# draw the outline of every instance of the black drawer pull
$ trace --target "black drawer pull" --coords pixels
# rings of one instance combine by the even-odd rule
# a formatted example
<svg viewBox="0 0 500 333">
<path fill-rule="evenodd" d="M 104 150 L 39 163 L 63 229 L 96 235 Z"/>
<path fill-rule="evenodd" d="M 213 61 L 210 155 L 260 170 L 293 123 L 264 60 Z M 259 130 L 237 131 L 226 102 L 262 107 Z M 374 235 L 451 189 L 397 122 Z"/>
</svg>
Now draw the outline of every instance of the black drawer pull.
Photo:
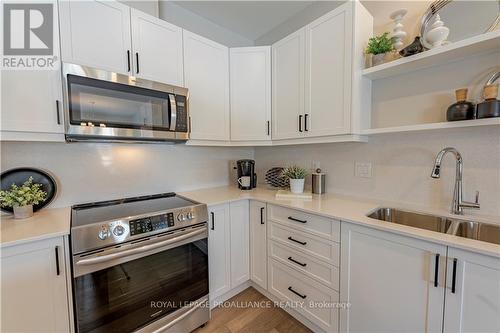
<svg viewBox="0 0 500 333">
<path fill-rule="evenodd" d="M 263 207 L 261 207 L 260 210 L 260 222 L 263 226 L 264 222 L 264 212 L 265 208 Z"/>
<path fill-rule="evenodd" d="M 306 267 L 307 265 L 306 263 L 302 263 L 298 261 L 293 259 L 292 257 L 288 257 L 288 260 L 293 262 L 303 267 Z"/>
<path fill-rule="evenodd" d="M 307 223 L 307 220 L 302 220 L 294 218 L 290 216 L 289 215 L 288 219 L 293 221 L 303 223 Z"/>
<path fill-rule="evenodd" d="M 293 289 L 290 285 L 288 288 L 288 290 L 292 292 L 303 299 L 304 299 L 308 296 L 307 295 L 303 295 L 294 290 Z"/>
<path fill-rule="evenodd" d="M 439 263 L 440 255 L 439 253 L 435 255 L 435 268 L 434 283 L 434 287 L 438 287 L 439 283 L 438 284 L 439 270 Z"/>
<path fill-rule="evenodd" d="M 215 230 L 215 224 L 214 226 L 215 220 L 215 216 L 214 212 L 210 212 L 211 216 L 211 220 L 212 224 L 211 226 L 211 230 Z"/>
<path fill-rule="evenodd" d="M 269 137 L 270 133 L 270 121 L 267 121 L 267 134 Z"/>
<path fill-rule="evenodd" d="M 308 126 L 307 128 L 308 122 L 308 114 L 305 114 L 304 117 L 304 129 L 307 133 L 308 130 Z"/>
<path fill-rule="evenodd" d="M 457 265 L 457 261 L 456 257 L 453 261 L 452 278 L 451 294 L 456 292 L 456 281 Z"/>
<path fill-rule="evenodd" d="M 302 245 L 306 245 L 308 243 L 306 242 L 299 241 L 295 239 L 290 236 L 289 235 L 288 240 L 289 240 Z"/>
<path fill-rule="evenodd" d="M 60 111 L 60 107 L 59 100 L 56 100 L 56 108 L 57 124 L 59 125 L 61 124 Z"/>
<path fill-rule="evenodd" d="M 302 115 L 299 115 L 299 119 L 298 123 L 299 127 L 299 132 L 303 132 L 302 127 Z"/>
<path fill-rule="evenodd" d="M 130 54 L 130 50 L 127 50 L 127 62 L 128 68 L 127 66 L 128 70 L 126 71 L 130 72 L 131 70 L 131 63 Z"/>
<path fill-rule="evenodd" d="M 60 271 L 59 256 L 58 246 L 56 246 L 55 249 L 55 253 L 56 269 L 56 275 L 58 276 L 60 275 Z"/>
<path fill-rule="evenodd" d="M 136 72 L 138 75 L 139 71 L 139 55 L 137 51 L 136 53 Z"/>
</svg>

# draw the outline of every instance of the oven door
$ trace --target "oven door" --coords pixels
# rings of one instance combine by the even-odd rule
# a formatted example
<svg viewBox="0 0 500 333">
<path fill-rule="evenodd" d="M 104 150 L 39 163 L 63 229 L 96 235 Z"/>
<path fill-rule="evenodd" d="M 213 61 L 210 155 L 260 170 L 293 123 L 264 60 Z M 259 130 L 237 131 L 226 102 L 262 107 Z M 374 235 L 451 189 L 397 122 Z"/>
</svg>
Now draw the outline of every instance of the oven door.
<svg viewBox="0 0 500 333">
<path fill-rule="evenodd" d="M 208 320 L 208 304 L 199 304 L 199 300 L 206 300 L 208 293 L 208 275 L 207 228 L 205 223 L 199 226 L 156 236 L 87 254 L 73 255 L 73 286 L 76 332 L 129 332 L 157 326 L 159 321 L 165 329 L 175 323 L 176 319 L 182 319 L 199 307 L 204 307 L 207 314 L 205 320 L 197 323 L 201 325 Z"/>
</svg>

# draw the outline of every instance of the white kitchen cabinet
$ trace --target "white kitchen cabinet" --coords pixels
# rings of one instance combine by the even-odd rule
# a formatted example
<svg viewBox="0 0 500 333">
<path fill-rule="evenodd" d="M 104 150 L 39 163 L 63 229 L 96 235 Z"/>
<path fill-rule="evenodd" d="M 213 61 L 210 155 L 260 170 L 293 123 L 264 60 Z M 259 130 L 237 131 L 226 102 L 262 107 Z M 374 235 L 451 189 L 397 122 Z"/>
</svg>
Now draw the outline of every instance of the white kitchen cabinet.
<svg viewBox="0 0 500 333">
<path fill-rule="evenodd" d="M 227 292 L 231 289 L 230 242 L 230 214 L 229 203 L 209 207 L 209 233 L 208 237 L 209 255 L 209 290 L 211 301 Z"/>
<path fill-rule="evenodd" d="M 61 53 L 63 61 L 124 74 L 132 74 L 132 58 L 130 16 L 130 7 L 115 1 L 59 1 L 61 41 Z"/>
<path fill-rule="evenodd" d="M 273 120 L 272 135 L 273 140 L 295 138 L 302 136 L 303 132 L 304 97 L 305 91 L 304 87 L 305 55 L 305 29 L 301 29 L 272 45 L 272 116 Z"/>
<path fill-rule="evenodd" d="M 350 133 L 350 106 L 352 47 L 352 5 L 347 3 L 323 16 L 306 26 L 305 31 L 305 90 L 304 130 L 308 136 L 322 136 L 344 134 Z"/>
<path fill-rule="evenodd" d="M 253 47 L 230 48 L 230 99 L 231 141 L 240 141 L 270 140 L 271 136 L 271 50 L 269 46 Z"/>
<path fill-rule="evenodd" d="M 184 82 L 183 75 L 182 29 L 163 20 L 157 18 L 135 9 L 131 9 L 132 44 L 134 55 L 134 75 L 147 79 L 161 82 L 178 86 L 183 86 Z"/>
<path fill-rule="evenodd" d="M 1 271 L 1 318 L 1 332 L 70 332 L 68 292 L 66 274 L 64 238 L 55 238 L 6 247 L 2 248 L 0 259 Z"/>
<path fill-rule="evenodd" d="M 2 70 L 1 79 L 1 140 L 27 141 L 64 141 L 64 125 L 62 103 L 62 89 L 60 63 L 57 62 L 54 70 Z M 56 3 L 54 1 L 54 39 L 58 41 L 57 8 Z M 59 43 L 55 42 L 53 51 L 55 56 L 59 57 L 60 52 Z"/>
<path fill-rule="evenodd" d="M 228 141 L 230 137 L 229 94 L 229 49 L 225 46 L 185 30 L 183 31 L 184 61 L 184 76 L 185 86 L 189 88 L 190 96 L 189 104 L 191 117 L 191 139 L 200 140 Z"/>
<path fill-rule="evenodd" d="M 267 290 L 267 216 L 266 203 L 252 200 L 250 203 L 250 275 L 252 281 L 264 289 Z"/>
<path fill-rule="evenodd" d="M 446 297 L 445 298 L 444 332 L 449 333 L 482 332 L 500 332 L 500 258 L 483 255 L 449 247 L 448 252 Z"/>
<path fill-rule="evenodd" d="M 443 321 L 445 281 L 446 246 L 397 235 L 343 222 L 341 230 L 341 276 L 340 301 L 350 303 L 350 308 L 341 311 L 341 332 L 441 332 Z M 437 281 L 434 280 L 437 271 Z"/>
<path fill-rule="evenodd" d="M 230 255 L 231 287 L 232 289 L 240 285 L 250 279 L 249 256 L 249 204 L 248 200 L 241 200 L 243 201 L 231 202 L 230 205 Z"/>
</svg>

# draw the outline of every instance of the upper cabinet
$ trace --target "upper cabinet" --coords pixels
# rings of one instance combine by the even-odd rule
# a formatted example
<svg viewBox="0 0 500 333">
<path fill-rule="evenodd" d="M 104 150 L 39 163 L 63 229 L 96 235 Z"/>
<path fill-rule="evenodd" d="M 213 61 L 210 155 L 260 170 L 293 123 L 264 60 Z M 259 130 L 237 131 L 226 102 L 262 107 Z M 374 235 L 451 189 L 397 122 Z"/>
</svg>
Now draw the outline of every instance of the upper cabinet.
<svg viewBox="0 0 500 333">
<path fill-rule="evenodd" d="M 185 84 L 188 89 L 190 94 L 189 105 L 191 117 L 191 139 L 200 140 L 204 140 L 225 141 L 229 140 L 230 127 L 229 104 L 229 49 L 225 46 L 185 30 L 183 31 L 184 43 L 184 76 Z"/>
<path fill-rule="evenodd" d="M 360 126 L 359 124 L 368 113 L 371 102 L 370 90 L 366 90 L 369 81 L 361 76 L 364 60 L 363 45 L 372 34 L 373 18 L 359 2 L 347 2 L 296 32 L 272 45 L 273 62 L 273 140 L 330 136 L 357 133 Z"/>
<path fill-rule="evenodd" d="M 183 86 L 184 82 L 183 75 L 182 29 L 165 21 L 144 13 L 135 9 L 131 9 L 132 44 L 134 52 L 134 75 L 148 79 L 167 83 L 179 86 Z"/>
<path fill-rule="evenodd" d="M 183 70 L 182 29 L 159 19 L 114 1 L 60 1 L 60 11 L 62 58 L 64 62 L 68 62 L 147 79 L 179 86 L 183 86 Z"/>
<path fill-rule="evenodd" d="M 263 47 L 252 47 L 230 48 L 230 94 L 231 116 L 231 141 L 240 141 L 270 140 L 271 136 L 271 49 L 268 45 Z"/>
<path fill-rule="evenodd" d="M 61 54 L 63 62 L 68 62 L 124 74 L 132 74 L 131 62 L 132 58 L 130 18 L 130 7 L 114 1 L 59 1 L 61 33 Z"/>
</svg>

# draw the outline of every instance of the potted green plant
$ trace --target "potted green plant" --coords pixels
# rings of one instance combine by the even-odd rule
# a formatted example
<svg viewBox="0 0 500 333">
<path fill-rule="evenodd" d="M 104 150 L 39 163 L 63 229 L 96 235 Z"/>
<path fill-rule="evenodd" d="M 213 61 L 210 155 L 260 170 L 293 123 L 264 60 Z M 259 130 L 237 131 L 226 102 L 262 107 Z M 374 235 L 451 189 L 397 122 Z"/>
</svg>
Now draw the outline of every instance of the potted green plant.
<svg viewBox="0 0 500 333">
<path fill-rule="evenodd" d="M 288 178 L 289 178 L 290 182 L 290 189 L 292 193 L 303 193 L 304 189 L 304 186 L 305 178 L 308 174 L 308 171 L 306 169 L 296 165 L 295 165 L 287 167 L 283 171 L 283 177 Z"/>
<path fill-rule="evenodd" d="M 18 186 L 15 184 L 11 184 L 10 190 L 0 191 L 0 205 L 3 207 L 13 207 L 14 217 L 17 219 L 27 218 L 33 216 L 33 205 L 37 204 L 46 200 L 47 194 L 45 191 L 41 190 L 42 184 L 33 184 L 33 177 L 31 177 L 24 182 L 22 186 Z"/>
<path fill-rule="evenodd" d="M 394 51 L 394 39 L 391 37 L 389 37 L 389 32 L 386 32 L 381 35 L 370 38 L 366 49 L 366 53 L 372 55 L 372 67 L 383 63 L 388 60 L 387 57 L 390 52 Z"/>
</svg>

